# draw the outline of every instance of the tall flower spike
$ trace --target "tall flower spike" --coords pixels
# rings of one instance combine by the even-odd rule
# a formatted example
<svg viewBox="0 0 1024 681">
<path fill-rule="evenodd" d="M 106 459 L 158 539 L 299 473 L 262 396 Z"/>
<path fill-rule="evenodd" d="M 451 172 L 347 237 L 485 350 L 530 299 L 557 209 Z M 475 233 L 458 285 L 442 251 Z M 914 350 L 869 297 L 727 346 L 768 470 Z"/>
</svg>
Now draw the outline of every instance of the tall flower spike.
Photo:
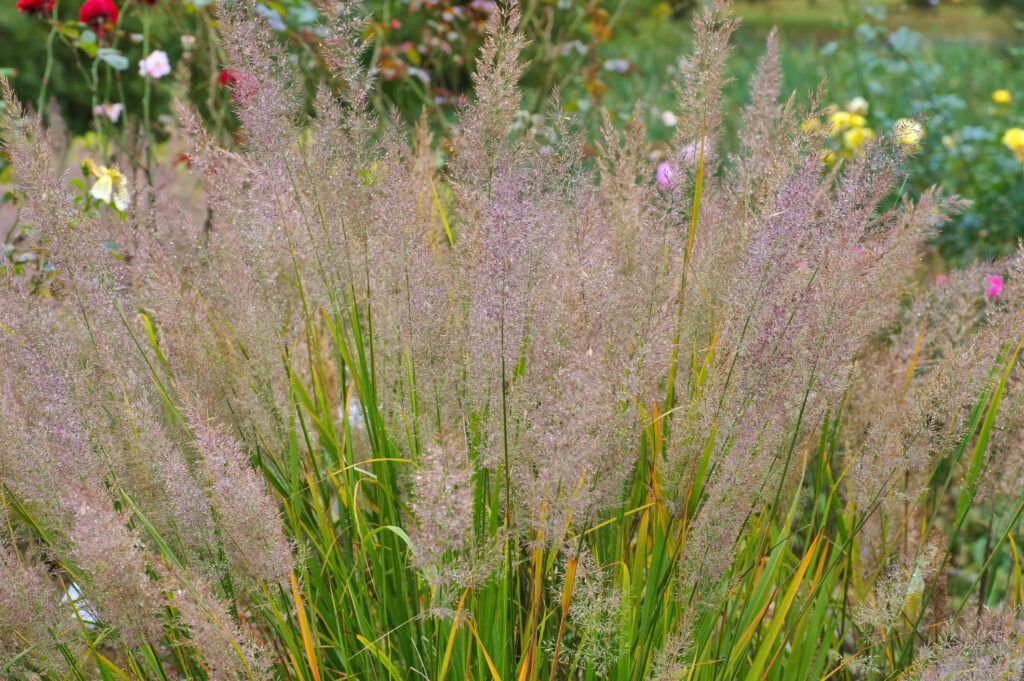
<svg viewBox="0 0 1024 681">
<path fill-rule="evenodd" d="M 248 574 L 269 584 L 286 582 L 293 569 L 290 546 L 285 538 L 274 500 L 270 496 L 262 479 L 251 467 L 248 458 L 238 442 L 222 428 L 211 423 L 196 404 L 187 407 L 188 422 L 194 436 L 194 444 L 202 458 L 203 469 L 209 483 L 213 507 L 226 540 L 224 548 L 235 569 L 241 574 Z"/>
<path fill-rule="evenodd" d="M 149 558 L 138 536 L 126 526 L 126 518 L 114 509 L 104 493 L 82 486 L 75 486 L 67 491 L 65 501 L 74 514 L 69 534 L 72 545 L 71 557 L 82 570 L 85 594 L 104 620 L 115 626 L 128 645 L 135 646 L 158 641 L 162 633 L 164 604 L 160 586 L 150 573 Z"/>
<path fill-rule="evenodd" d="M 255 639 L 252 631 L 238 625 L 232 617 L 227 603 L 216 595 L 208 582 L 195 574 L 174 572 L 169 576 L 174 585 L 172 603 L 182 623 L 188 627 L 190 643 L 199 650 L 205 665 L 212 671 L 211 678 L 242 678 L 263 681 L 273 678 L 269 671 L 265 652 Z"/>
</svg>

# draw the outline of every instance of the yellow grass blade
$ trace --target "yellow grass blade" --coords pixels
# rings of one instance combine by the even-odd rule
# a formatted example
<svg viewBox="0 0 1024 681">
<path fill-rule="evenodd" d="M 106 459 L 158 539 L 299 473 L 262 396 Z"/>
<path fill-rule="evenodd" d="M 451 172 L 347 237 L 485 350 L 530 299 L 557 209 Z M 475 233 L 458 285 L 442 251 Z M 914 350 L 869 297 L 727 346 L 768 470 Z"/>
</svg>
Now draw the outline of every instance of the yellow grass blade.
<svg viewBox="0 0 1024 681">
<path fill-rule="evenodd" d="M 502 681 L 500 675 L 480 638 L 476 629 L 471 620 L 467 620 L 467 624 L 470 631 L 476 640 L 480 650 L 491 673 L 492 681 Z"/>
<path fill-rule="evenodd" d="M 556 638 L 551 668 L 550 679 L 554 680 L 558 666 L 558 661 L 560 649 L 560 645 L 565 629 L 575 582 L 575 578 L 578 562 L 578 556 L 574 555 L 570 555 L 567 562 L 566 572 L 561 597 L 561 618 Z"/>
<path fill-rule="evenodd" d="M 443 207 L 440 201 L 436 187 L 431 181 L 431 187 L 433 192 L 434 202 L 440 217 L 450 245 L 454 246 L 454 238 Z"/>
<path fill-rule="evenodd" d="M 310 628 L 296 578 L 293 572 L 289 575 L 293 599 L 296 609 L 296 615 L 299 625 L 308 665 L 314 681 L 321 681 L 321 679 L 316 657 Z"/>
<path fill-rule="evenodd" d="M 916 346 L 907 371 L 904 383 L 898 402 L 902 404 L 913 375 L 920 352 L 924 336 L 927 326 L 927 320 L 926 318 L 918 337 Z"/>
<path fill-rule="evenodd" d="M 1012 550 L 1014 563 L 1013 576 L 1012 574 L 1013 589 L 1010 598 L 1010 602 L 1011 606 L 1016 607 L 1024 602 L 1024 586 L 1022 586 L 1022 575 L 1020 559 L 1017 547 L 1011 532 L 1006 534 Z"/>
<path fill-rule="evenodd" d="M 356 638 L 364 647 L 368 651 L 385 666 L 392 678 L 398 681 L 403 681 L 403 678 L 395 665 L 380 648 L 377 644 L 367 639 L 360 634 L 356 634 Z"/>
<path fill-rule="evenodd" d="M 449 635 L 438 678 L 441 681 L 445 678 L 449 667 L 455 639 L 464 605 L 466 599 L 470 588 L 466 588 L 463 593 L 458 604 L 452 627 Z"/>
<path fill-rule="evenodd" d="M 781 601 L 776 604 L 770 623 L 747 676 L 748 681 L 761 678 L 762 671 L 780 633 L 787 614 L 792 605 L 798 591 L 803 582 L 803 578 L 815 556 L 817 547 L 822 537 L 823 530 L 821 530 L 807 549 Z"/>
</svg>

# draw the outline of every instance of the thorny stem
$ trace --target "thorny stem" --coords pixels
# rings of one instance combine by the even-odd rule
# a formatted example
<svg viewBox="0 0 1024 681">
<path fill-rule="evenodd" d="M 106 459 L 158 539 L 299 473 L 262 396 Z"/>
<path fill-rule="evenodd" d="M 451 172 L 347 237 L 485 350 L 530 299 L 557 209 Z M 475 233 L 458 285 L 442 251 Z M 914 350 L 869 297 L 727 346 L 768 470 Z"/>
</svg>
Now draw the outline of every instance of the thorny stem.
<svg viewBox="0 0 1024 681">
<path fill-rule="evenodd" d="M 44 108 L 46 104 L 47 91 L 51 76 L 54 60 L 54 44 L 58 31 L 58 23 L 56 19 L 59 2 L 55 2 L 51 12 L 51 29 L 47 39 L 46 48 L 47 58 L 37 103 L 37 113 L 40 117 L 40 120 L 44 120 Z"/>
<path fill-rule="evenodd" d="M 101 145 L 103 140 L 102 122 L 98 112 L 99 104 L 98 81 L 99 77 L 98 73 L 100 58 L 94 58 L 90 69 L 88 73 L 88 83 L 92 97 L 91 98 L 93 119 L 97 134 L 100 135 Z M 106 153 L 105 143 L 103 152 Z"/>
</svg>

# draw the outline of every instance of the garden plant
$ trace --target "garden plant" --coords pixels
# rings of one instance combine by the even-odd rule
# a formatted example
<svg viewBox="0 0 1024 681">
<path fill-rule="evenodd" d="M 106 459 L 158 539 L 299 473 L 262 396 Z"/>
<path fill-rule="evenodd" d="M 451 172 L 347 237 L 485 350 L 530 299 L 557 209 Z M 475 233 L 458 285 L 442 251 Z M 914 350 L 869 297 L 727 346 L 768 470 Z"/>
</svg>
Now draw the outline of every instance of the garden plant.
<svg viewBox="0 0 1024 681">
<path fill-rule="evenodd" d="M 937 187 L 905 191 L 927 124 L 911 116 L 874 130 L 819 89 L 807 97 L 784 94 L 777 35 L 770 33 L 741 108 L 724 98 L 734 20 L 727 5 L 702 6 L 694 14 L 692 51 L 675 72 L 672 136 L 653 159 L 642 105 L 620 126 L 597 106 L 598 127 L 582 127 L 554 93 L 531 125 L 521 125 L 522 7 L 498 2 L 486 21 L 470 96 L 460 97 L 442 144 L 426 114 L 415 127 L 377 107 L 371 19 L 358 4 L 325 2 L 307 36 L 328 73 L 307 103 L 307 80 L 263 11 L 239 0 L 207 8 L 226 61 L 215 74 L 229 108 L 220 119 L 181 89 L 163 140 L 100 126 L 90 147 L 63 149 L 56 114 L 43 121 L 5 83 L 1 135 L 11 174 L 9 250 L 0 269 L 0 678 L 38 681 L 391 680 L 1011 680 L 1024 677 L 1024 627 L 1020 521 L 1024 506 L 1024 252 L 935 275 L 924 259 L 939 228 L 969 204 Z"/>
</svg>

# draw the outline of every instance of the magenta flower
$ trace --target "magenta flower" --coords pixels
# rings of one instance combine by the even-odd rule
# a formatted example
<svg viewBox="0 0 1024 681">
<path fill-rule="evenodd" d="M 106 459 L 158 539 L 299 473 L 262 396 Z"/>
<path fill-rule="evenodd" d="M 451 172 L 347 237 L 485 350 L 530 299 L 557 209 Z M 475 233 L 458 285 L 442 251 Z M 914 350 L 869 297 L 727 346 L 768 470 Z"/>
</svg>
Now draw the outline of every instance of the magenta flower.
<svg viewBox="0 0 1024 681">
<path fill-rule="evenodd" d="M 999 276 L 989 276 L 987 279 L 989 285 L 985 295 L 990 299 L 995 299 L 1000 295 L 1003 288 L 1003 277 Z"/>
<path fill-rule="evenodd" d="M 948 283 L 948 276 L 945 274 L 938 274 L 935 279 L 935 285 L 943 285 Z"/>
<path fill-rule="evenodd" d="M 671 165 L 666 161 L 658 165 L 656 173 L 656 179 L 658 184 L 663 188 L 668 188 L 672 182 L 673 176 L 673 171 Z"/>
</svg>

